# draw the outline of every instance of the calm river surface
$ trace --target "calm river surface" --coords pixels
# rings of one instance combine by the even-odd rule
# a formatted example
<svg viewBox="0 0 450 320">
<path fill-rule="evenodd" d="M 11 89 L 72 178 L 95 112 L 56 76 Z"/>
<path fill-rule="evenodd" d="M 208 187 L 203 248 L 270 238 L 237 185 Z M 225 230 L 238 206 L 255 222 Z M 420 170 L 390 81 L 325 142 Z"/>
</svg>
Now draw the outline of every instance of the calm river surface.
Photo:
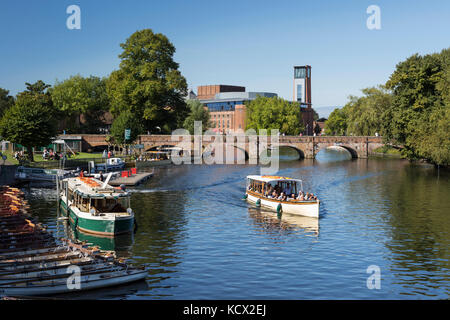
<svg viewBox="0 0 450 320">
<path fill-rule="evenodd" d="M 121 237 L 112 241 L 78 235 L 79 239 L 85 239 L 106 249 L 115 249 L 120 256 L 128 257 L 133 264 L 149 266 L 148 280 L 121 288 L 95 291 L 81 297 L 86 298 L 129 299 L 432 299 L 448 299 L 450 292 L 450 174 L 442 169 L 439 174 L 433 167 L 411 164 L 406 161 L 394 159 L 370 159 L 346 160 L 347 154 L 336 151 L 322 151 L 316 160 L 281 161 L 279 174 L 303 179 L 305 189 L 314 192 L 321 199 L 320 219 L 295 217 L 257 209 L 242 199 L 245 192 L 245 175 L 259 174 L 259 167 L 248 165 L 185 165 L 155 169 L 155 176 L 142 185 L 132 188 L 132 207 L 136 214 L 138 229 L 134 237 Z M 56 223 L 57 208 L 55 190 L 32 188 L 27 196 L 41 221 L 63 236 L 67 229 Z M 381 271 L 381 288 L 369 290 L 366 283 L 368 276 L 367 267 L 377 265 Z"/>
</svg>

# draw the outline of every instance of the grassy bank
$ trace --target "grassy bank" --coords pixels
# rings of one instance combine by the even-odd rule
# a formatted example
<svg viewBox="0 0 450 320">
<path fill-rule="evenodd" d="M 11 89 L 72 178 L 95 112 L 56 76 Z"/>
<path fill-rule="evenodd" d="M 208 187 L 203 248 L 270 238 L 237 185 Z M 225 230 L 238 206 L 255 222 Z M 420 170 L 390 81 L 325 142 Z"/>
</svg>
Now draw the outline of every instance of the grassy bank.
<svg viewBox="0 0 450 320">
<path fill-rule="evenodd" d="M 401 153 L 399 149 L 394 148 L 390 146 L 385 145 L 374 150 L 375 154 L 375 156 L 385 156 L 397 158 L 403 158 Z"/>
</svg>

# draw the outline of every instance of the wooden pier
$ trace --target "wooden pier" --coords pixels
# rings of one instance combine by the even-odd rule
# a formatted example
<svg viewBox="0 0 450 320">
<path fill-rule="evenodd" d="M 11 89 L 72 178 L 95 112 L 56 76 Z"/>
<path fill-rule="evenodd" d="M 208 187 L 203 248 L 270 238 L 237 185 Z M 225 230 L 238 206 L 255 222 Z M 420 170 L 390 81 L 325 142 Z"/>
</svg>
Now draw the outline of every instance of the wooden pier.
<svg viewBox="0 0 450 320">
<path fill-rule="evenodd" d="M 120 177 L 116 179 L 109 181 L 108 184 L 114 186 L 119 186 L 123 184 L 123 185 L 128 186 L 134 186 L 139 184 L 153 176 L 153 173 L 139 173 L 126 177 Z"/>
</svg>

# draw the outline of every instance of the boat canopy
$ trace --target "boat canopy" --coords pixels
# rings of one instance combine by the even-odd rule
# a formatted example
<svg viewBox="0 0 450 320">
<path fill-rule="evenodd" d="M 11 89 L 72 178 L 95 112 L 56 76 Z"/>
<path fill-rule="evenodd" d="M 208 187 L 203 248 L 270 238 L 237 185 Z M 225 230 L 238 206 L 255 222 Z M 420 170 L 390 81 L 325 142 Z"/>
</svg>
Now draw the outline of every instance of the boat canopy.
<svg viewBox="0 0 450 320">
<path fill-rule="evenodd" d="M 79 195 L 84 198 L 96 198 L 94 199 L 110 198 L 129 197 L 130 195 L 128 192 L 124 191 L 119 188 L 115 188 L 109 185 L 103 186 L 104 183 L 101 181 L 96 179 L 85 177 L 67 178 L 69 188 Z"/>
<path fill-rule="evenodd" d="M 281 181 L 284 182 L 297 182 L 301 183 L 303 181 L 299 179 L 288 178 L 290 177 L 276 176 L 268 176 L 254 175 L 250 175 L 246 177 L 248 178 L 246 179 L 253 180 L 267 183 L 276 181 L 277 182 Z"/>
</svg>

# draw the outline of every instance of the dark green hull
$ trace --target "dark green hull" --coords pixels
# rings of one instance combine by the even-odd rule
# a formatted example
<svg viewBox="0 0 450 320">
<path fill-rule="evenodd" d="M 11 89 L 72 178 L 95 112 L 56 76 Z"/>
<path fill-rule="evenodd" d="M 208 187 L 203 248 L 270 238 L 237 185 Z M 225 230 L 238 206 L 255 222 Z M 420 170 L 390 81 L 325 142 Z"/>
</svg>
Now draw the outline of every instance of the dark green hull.
<svg viewBox="0 0 450 320">
<path fill-rule="evenodd" d="M 60 206 L 63 211 L 69 218 L 71 225 L 78 230 L 87 233 L 93 234 L 99 236 L 113 236 L 119 234 L 123 234 L 128 232 L 132 232 L 134 227 L 134 218 L 132 217 L 127 218 L 123 219 L 111 220 L 87 219 L 82 217 L 77 216 L 75 212 L 71 209 L 68 210 L 65 202 L 61 198 L 60 202 Z"/>
</svg>

